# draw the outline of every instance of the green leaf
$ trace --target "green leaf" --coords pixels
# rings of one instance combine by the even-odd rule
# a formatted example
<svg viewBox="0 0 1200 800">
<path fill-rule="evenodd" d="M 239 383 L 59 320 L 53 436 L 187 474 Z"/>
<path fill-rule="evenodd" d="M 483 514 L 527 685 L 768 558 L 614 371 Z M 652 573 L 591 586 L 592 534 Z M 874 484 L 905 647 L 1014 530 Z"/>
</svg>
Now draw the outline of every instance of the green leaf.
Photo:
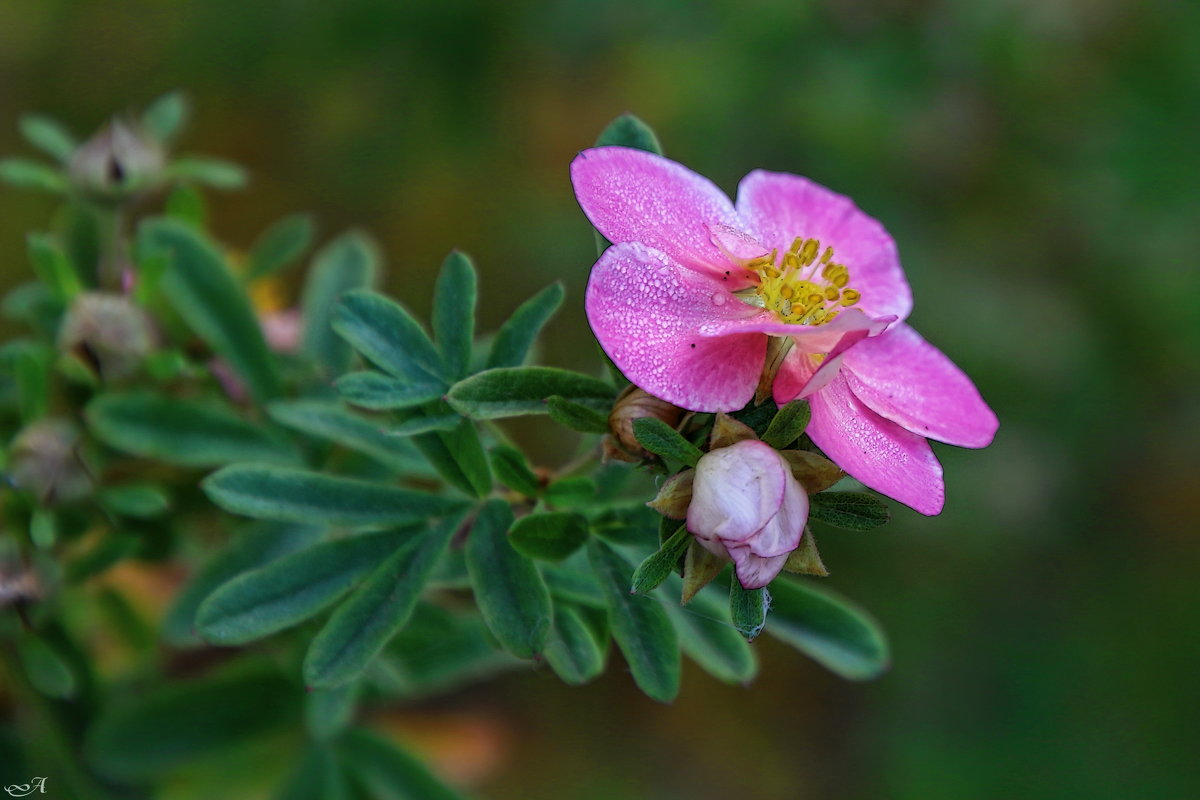
<svg viewBox="0 0 1200 800">
<path fill-rule="evenodd" d="M 398 472 L 420 471 L 425 467 L 416 449 L 404 439 L 389 435 L 382 430 L 384 420 L 365 417 L 343 408 L 339 403 L 322 400 L 277 401 L 268 406 L 268 414 L 280 424 L 309 435 L 326 439 L 369 456 Z"/>
<path fill-rule="evenodd" d="M 639 118 L 631 113 L 626 113 L 619 116 L 611 122 L 597 138 L 595 146 L 623 146 L 643 150 L 659 155 L 663 155 L 663 150 L 657 137 L 652 128 Z"/>
<path fill-rule="evenodd" d="M 185 124 L 189 115 L 189 105 L 183 92 L 175 90 L 162 95 L 149 105 L 142 115 L 142 123 L 151 134 L 161 142 L 169 142 L 178 134 Z"/>
<path fill-rule="evenodd" d="M 291 445 L 261 426 L 239 418 L 221 406 L 141 392 L 100 395 L 88 405 L 84 413 L 91 429 L 106 444 L 134 455 L 187 467 L 211 467 L 238 461 L 295 463 L 296 455 Z"/>
<path fill-rule="evenodd" d="M 439 523 L 426 533 L 420 534 L 377 566 L 368 579 L 335 611 L 309 647 L 304 664 L 304 679 L 310 687 L 331 688 L 343 685 L 359 677 L 392 636 L 404 626 L 416 605 L 431 571 L 446 549 L 460 522 L 461 517 L 453 516 Z"/>
<path fill-rule="evenodd" d="M 29 342 L 20 342 L 14 349 L 12 353 L 13 360 L 12 369 L 17 389 L 21 421 L 27 424 L 42 418 L 48 413 L 50 397 L 50 367 L 55 354 L 51 348 Z"/>
<path fill-rule="evenodd" d="M 249 741 L 294 721 L 299 706 L 297 690 L 278 676 L 275 667 L 186 681 L 176 680 L 167 685 L 129 695 L 105 709 L 89 729 L 85 745 L 86 758 L 97 771 L 113 780 L 140 781 L 155 779 L 170 770 L 191 763 L 210 754 L 235 751 Z"/>
<path fill-rule="evenodd" d="M 462 800 L 460 795 L 440 782 L 424 765 L 389 741 L 362 729 L 353 729 L 347 733 L 337 747 L 342 759 L 357 780 L 365 786 L 372 800 Z"/>
<path fill-rule="evenodd" d="M 251 465 L 235 465 L 223 469 L 209 476 L 202 484 L 203 489 L 217 505 L 231 512 L 264 519 L 354 526 L 400 525 L 454 512 L 464 506 L 461 502 L 416 491 L 300 470 Z"/>
<path fill-rule="evenodd" d="M 475 269 L 468 257 L 459 251 L 454 251 L 444 261 L 436 283 L 432 319 L 433 330 L 449 375 L 453 379 L 464 377 L 468 371 L 474 337 L 477 290 L 477 277 Z"/>
<path fill-rule="evenodd" d="M 422 452 L 431 465 L 450 483 L 465 492 L 480 497 L 485 497 L 491 492 L 492 478 L 487 456 L 475 427 L 469 420 L 461 419 L 456 428 L 412 437 L 412 441 Z"/>
<path fill-rule="evenodd" d="M 889 649 L 884 633 L 876 622 L 860 608 L 833 592 L 805 583 L 777 578 L 772 584 L 772 610 L 768 633 L 806 654 L 840 676 L 852 680 L 869 680 L 879 676 L 888 668 L 890 661 Z"/>
<path fill-rule="evenodd" d="M 397 378 L 373 371 L 347 373 L 335 381 L 335 389 L 351 404 L 371 410 L 394 410 L 414 407 L 442 397 L 444 386 L 434 382 L 413 382 L 407 379 Z"/>
<path fill-rule="evenodd" d="M 189 157 L 178 159 L 167 166 L 164 174 L 169 179 L 179 181 L 191 182 L 221 190 L 234 190 L 243 188 L 248 181 L 247 174 L 241 166 L 225 160 L 208 157 Z"/>
<path fill-rule="evenodd" d="M 305 284 L 301 305 L 304 324 L 302 351 L 319 365 L 322 375 L 328 379 L 341 374 L 349 368 L 353 354 L 350 345 L 333 331 L 331 324 L 334 309 L 344 294 L 349 291 L 368 288 L 373 285 L 380 270 L 380 259 L 376 245 L 363 232 L 351 231 L 333 240 L 315 255 L 312 268 Z"/>
<path fill-rule="evenodd" d="M 804 432 L 811 417 L 811 408 L 806 400 L 794 400 L 779 409 L 763 434 L 762 440 L 777 450 L 785 449 L 799 438 Z"/>
<path fill-rule="evenodd" d="M 272 800 L 349 800 L 352 796 L 346 777 L 334 754 L 323 745 L 312 745 L 300 760 L 299 765 L 274 796 Z M 309 701 L 315 696 L 323 693 L 310 693 Z"/>
<path fill-rule="evenodd" d="M 671 426 L 656 418 L 648 417 L 634 420 L 633 427 L 635 437 L 646 450 L 662 457 L 679 461 L 688 466 L 694 467 L 702 455 L 700 451 Z"/>
<path fill-rule="evenodd" d="M 554 607 L 554 619 L 552 632 L 545 649 L 545 656 L 552 669 L 565 682 L 571 685 L 583 685 L 603 672 L 606 649 L 578 610 L 567 604 L 556 603 Z"/>
<path fill-rule="evenodd" d="M 30 189 L 60 195 L 66 191 L 67 183 L 62 173 L 54 168 L 38 162 L 21 158 L 0 159 L 0 183 L 6 183 L 20 189 Z"/>
<path fill-rule="evenodd" d="M 248 257 L 245 278 L 248 282 L 267 276 L 291 264 L 303 254 L 311 245 L 315 231 L 315 224 L 310 214 L 294 214 L 280 220 L 273 224 L 260 235 L 253 245 Z"/>
<path fill-rule="evenodd" d="M 65 165 L 70 162 L 77 146 L 73 136 L 62 124 L 51 118 L 36 114 L 28 114 L 21 117 L 18 124 L 21 133 L 28 142 Z"/>
<path fill-rule="evenodd" d="M 680 526 L 658 550 L 643 561 L 634 572 L 630 592 L 637 594 L 647 594 L 656 588 L 675 572 L 679 565 L 679 561 L 686 552 L 692 539 L 685 524 Z"/>
<path fill-rule="evenodd" d="M 292 523 L 256 523 L 255 525 L 236 534 L 232 542 L 205 563 L 176 598 L 163 623 L 163 637 L 167 642 L 177 645 L 197 645 L 202 643 L 195 633 L 196 612 L 203 601 L 219 587 L 236 576 L 257 568 L 285 555 L 305 548 L 323 535 L 324 529 L 316 526 Z"/>
<path fill-rule="evenodd" d="M 443 432 L 456 431 L 464 420 L 456 414 L 441 414 L 430 416 L 415 416 L 402 422 L 387 427 L 383 432 L 390 437 L 405 437 L 416 436 L 434 431 Z"/>
<path fill-rule="evenodd" d="M 487 368 L 517 367 L 524 364 L 535 341 L 541 330 L 558 309 L 564 299 L 564 289 L 560 283 L 555 283 L 540 292 L 517 308 L 496 334 L 487 362 Z"/>
<path fill-rule="evenodd" d="M 206 203 L 202 194 L 192 186 L 186 185 L 179 185 L 170 192 L 165 203 L 165 215 L 184 223 L 198 230 L 203 231 L 206 225 L 208 216 Z"/>
<path fill-rule="evenodd" d="M 83 284 L 78 274 L 66 256 L 54 241 L 43 234 L 32 233 L 27 236 L 27 249 L 30 261 L 38 278 L 64 303 L 69 301 L 84 289 Z"/>
<path fill-rule="evenodd" d="M 547 413 L 546 398 L 557 395 L 569 400 L 603 408 L 610 408 L 615 393 L 607 382 L 578 373 L 552 367 L 513 367 L 490 369 L 463 380 L 451 387 L 446 399 L 458 413 L 477 419 L 490 419 Z"/>
<path fill-rule="evenodd" d="M 508 541 L 516 551 L 532 558 L 555 561 L 564 559 L 584 544 L 587 539 L 587 522 L 578 514 L 566 512 L 546 512 L 529 514 L 516 520 L 509 533 Z"/>
<path fill-rule="evenodd" d="M 431 378 L 448 384 L 448 377 L 440 355 L 421 326 L 406 309 L 383 295 L 368 290 L 355 290 L 346 293 L 336 307 L 333 316 L 333 329 L 368 359 L 383 369 L 399 377 L 406 377 L 416 382 L 426 382 Z"/>
<path fill-rule="evenodd" d="M 571 401 L 557 395 L 546 398 L 546 409 L 552 419 L 560 424 L 573 430 L 586 433 L 605 434 L 609 432 L 609 426 L 607 416 L 591 407 Z"/>
<path fill-rule="evenodd" d="M 47 696 L 61 699 L 74 697 L 78 688 L 78 682 L 74 673 L 67 662 L 54 646 L 40 636 L 26 635 L 17 641 L 18 654 L 28 680 L 38 691 Z"/>
<path fill-rule="evenodd" d="M 323 689 L 310 689 L 305 699 L 305 722 L 311 737 L 317 741 L 329 741 L 334 739 L 349 726 L 355 712 L 359 694 L 360 684 L 351 682 L 335 688 Z"/>
<path fill-rule="evenodd" d="M 158 219 L 143 224 L 139 232 L 140 244 L 145 251 L 167 251 L 171 262 L 161 282 L 161 287 L 171 304 L 189 326 L 218 354 L 226 359 L 247 385 L 252 395 L 260 401 L 272 399 L 280 393 L 280 387 L 273 357 L 267 347 L 260 324 L 243 286 L 227 268 L 220 253 L 195 230 L 176 220 Z"/>
<path fill-rule="evenodd" d="M 215 644 L 236 645 L 262 638 L 300 623 L 327 608 L 390 555 L 414 537 L 413 531 L 364 535 L 316 544 L 304 550 L 280 558 L 258 569 L 241 574 L 221 586 L 200 605 L 196 618 L 197 627 L 204 638 Z"/>
<path fill-rule="evenodd" d="M 682 582 L 678 577 L 671 575 L 663 590 L 663 604 L 675 625 L 683 652 L 710 674 L 722 681 L 729 683 L 746 684 L 757 675 L 758 663 L 754 651 L 740 633 L 733 627 L 728 604 L 709 592 L 698 594 L 686 609 L 676 602 L 682 590 Z"/>
<path fill-rule="evenodd" d="M 552 615 L 550 596 L 541 576 L 533 562 L 513 548 L 506 535 L 513 522 L 512 510 L 503 500 L 488 500 L 480 512 L 467 540 L 466 559 L 477 603 L 489 628 L 506 651 L 521 658 L 530 658 L 542 652 L 550 630 Z"/>
<path fill-rule="evenodd" d="M 595 480 L 585 476 L 574 476 L 557 480 L 548 486 L 543 495 L 546 504 L 557 509 L 566 509 L 586 507 L 596 503 L 599 490 Z"/>
<path fill-rule="evenodd" d="M 588 544 L 589 561 L 606 597 L 609 624 L 614 638 L 624 655 L 639 688 L 653 699 L 668 703 L 679 693 L 681 669 L 679 644 L 675 630 L 660 603 L 648 597 L 630 594 L 628 588 L 631 584 L 631 570 L 625 560 L 606 544 L 593 537 Z"/>
<path fill-rule="evenodd" d="M 539 491 L 539 483 L 537 478 L 529 467 L 524 456 L 519 450 L 507 445 L 496 445 L 490 452 L 491 465 L 497 479 L 505 486 L 527 497 L 536 497 Z"/>
<path fill-rule="evenodd" d="M 97 493 L 97 501 L 107 510 L 113 513 L 136 518 L 147 519 L 160 516 L 170 509 L 170 498 L 162 487 L 146 483 L 131 483 L 104 488 Z"/>
<path fill-rule="evenodd" d="M 810 496 L 810 517 L 840 528 L 864 531 L 881 526 L 890 520 L 890 510 L 886 503 L 874 495 L 863 492 L 821 492 Z"/>
<path fill-rule="evenodd" d="M 766 623 L 768 611 L 771 605 L 771 596 L 766 588 L 744 589 L 735 576 L 730 582 L 730 615 L 734 626 L 748 642 L 754 640 L 762 631 Z"/>
</svg>

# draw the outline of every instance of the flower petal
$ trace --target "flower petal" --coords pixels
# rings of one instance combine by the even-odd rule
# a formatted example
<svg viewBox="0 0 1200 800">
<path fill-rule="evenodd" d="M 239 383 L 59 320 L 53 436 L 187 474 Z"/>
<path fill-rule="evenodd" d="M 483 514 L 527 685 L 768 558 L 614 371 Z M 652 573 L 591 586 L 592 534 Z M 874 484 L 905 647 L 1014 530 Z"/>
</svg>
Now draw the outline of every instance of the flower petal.
<svg viewBox="0 0 1200 800">
<path fill-rule="evenodd" d="M 571 176 L 577 199 L 590 222 L 612 243 L 638 242 L 662 251 L 684 266 L 720 276 L 726 270 L 740 270 L 713 241 L 709 226 L 742 227 L 728 196 L 708 179 L 669 159 L 644 151 L 615 146 L 589 149 L 579 154 L 571 165 Z"/>
<path fill-rule="evenodd" d="M 745 589 L 756 589 L 767 585 L 779 574 L 787 560 L 788 554 L 771 557 L 763 557 L 752 552 L 749 547 L 736 545 L 727 548 L 729 556 L 733 561 L 737 578 Z"/>
<path fill-rule="evenodd" d="M 862 403 L 851 390 L 843 374 L 839 374 L 823 389 L 810 397 L 812 419 L 806 431 L 823 452 L 846 472 L 867 486 L 899 501 L 926 515 L 936 515 L 944 505 L 944 487 L 941 467 L 925 439 L 881 417 Z"/>
<path fill-rule="evenodd" d="M 771 312 L 752 307 L 738 300 L 739 304 L 751 309 L 753 314 L 726 315 L 706 321 L 698 330 L 701 335 L 711 337 L 725 336 L 736 333 L 755 332 L 778 336 L 792 336 L 799 351 L 807 353 L 828 353 L 838 345 L 846 334 L 865 331 L 867 335 L 876 335 L 886 329 L 888 324 L 894 321 L 893 317 L 871 319 L 857 309 L 846 309 L 832 321 L 822 325 L 801 325 L 782 322 Z"/>
<path fill-rule="evenodd" d="M 844 371 L 849 387 L 862 402 L 878 414 L 919 435 L 965 447 L 985 447 L 991 442 L 998 427 L 998 420 L 969 378 L 947 357 L 906 324 L 900 324 L 878 337 L 862 342 L 845 355 Z"/>
<path fill-rule="evenodd" d="M 753 395 L 765 360 L 766 336 L 736 331 L 719 338 L 698 333 L 700 327 L 714 319 L 732 320 L 762 313 L 730 296 L 720 280 L 683 267 L 662 252 L 633 242 L 610 246 L 593 268 L 587 289 L 585 303 L 589 322 L 603 349 L 634 384 L 657 397 L 688 410 L 709 412 L 741 410 Z"/>
<path fill-rule="evenodd" d="M 798 547 L 806 525 L 809 511 L 808 495 L 792 474 L 790 466 L 777 454 L 786 471 L 783 501 L 774 517 L 759 531 L 744 542 L 755 555 L 764 557 L 785 556 Z"/>
<path fill-rule="evenodd" d="M 823 246 L 834 247 L 834 260 L 847 266 L 851 275 L 850 285 L 863 295 L 858 307 L 873 317 L 892 315 L 904 320 L 912 308 L 911 291 L 902 270 L 894 241 L 879 222 L 859 210 L 850 199 L 800 176 L 758 170 L 747 175 L 738 186 L 737 207 L 743 226 L 768 248 L 786 250 L 797 236 L 818 238 Z"/>
<path fill-rule="evenodd" d="M 700 458 L 695 470 L 692 500 L 687 513 L 688 529 L 702 539 L 719 539 L 728 546 L 750 540 L 776 517 L 787 496 L 788 482 L 796 483 L 787 465 L 773 448 L 760 440 L 746 440 L 730 446 L 711 451 Z"/>
</svg>

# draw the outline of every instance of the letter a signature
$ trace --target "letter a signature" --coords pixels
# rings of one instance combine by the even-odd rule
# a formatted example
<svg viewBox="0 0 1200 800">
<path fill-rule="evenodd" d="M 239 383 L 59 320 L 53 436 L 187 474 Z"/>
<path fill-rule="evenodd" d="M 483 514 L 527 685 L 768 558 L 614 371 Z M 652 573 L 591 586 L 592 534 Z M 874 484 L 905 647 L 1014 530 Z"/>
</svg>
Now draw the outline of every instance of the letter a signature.
<svg viewBox="0 0 1200 800">
<path fill-rule="evenodd" d="M 24 797 L 30 795 L 36 791 L 43 794 L 45 793 L 47 777 L 35 777 L 29 783 L 8 785 L 3 788 L 7 794 L 13 797 Z"/>
</svg>

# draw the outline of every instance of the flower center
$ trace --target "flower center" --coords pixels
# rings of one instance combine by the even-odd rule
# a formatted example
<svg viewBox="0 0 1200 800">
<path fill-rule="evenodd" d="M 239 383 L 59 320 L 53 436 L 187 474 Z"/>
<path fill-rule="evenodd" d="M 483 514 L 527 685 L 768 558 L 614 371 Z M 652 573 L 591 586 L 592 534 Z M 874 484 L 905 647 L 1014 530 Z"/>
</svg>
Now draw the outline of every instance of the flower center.
<svg viewBox="0 0 1200 800">
<path fill-rule="evenodd" d="M 843 264 L 833 261 L 834 251 L 832 247 L 822 249 L 820 241 L 814 238 L 797 237 L 780 260 L 777 250 L 749 261 L 745 265 L 759 276 L 759 284 L 751 290 L 745 290 L 748 296 L 743 298 L 774 312 L 781 321 L 792 324 L 819 325 L 832 321 L 843 308 L 852 306 L 860 300 L 861 294 L 850 286 L 850 270 Z"/>
</svg>

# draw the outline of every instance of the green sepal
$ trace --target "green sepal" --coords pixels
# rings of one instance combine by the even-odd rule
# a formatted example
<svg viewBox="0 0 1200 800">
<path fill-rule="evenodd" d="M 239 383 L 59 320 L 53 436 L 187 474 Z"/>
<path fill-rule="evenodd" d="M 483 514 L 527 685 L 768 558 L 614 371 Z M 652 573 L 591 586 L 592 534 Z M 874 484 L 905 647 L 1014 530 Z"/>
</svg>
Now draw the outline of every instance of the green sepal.
<svg viewBox="0 0 1200 800">
<path fill-rule="evenodd" d="M 647 594 L 656 588 L 675 572 L 691 541 L 691 537 L 685 525 L 679 525 L 677 529 L 658 550 L 643 561 L 634 572 L 630 592 L 637 594 Z"/>
</svg>

